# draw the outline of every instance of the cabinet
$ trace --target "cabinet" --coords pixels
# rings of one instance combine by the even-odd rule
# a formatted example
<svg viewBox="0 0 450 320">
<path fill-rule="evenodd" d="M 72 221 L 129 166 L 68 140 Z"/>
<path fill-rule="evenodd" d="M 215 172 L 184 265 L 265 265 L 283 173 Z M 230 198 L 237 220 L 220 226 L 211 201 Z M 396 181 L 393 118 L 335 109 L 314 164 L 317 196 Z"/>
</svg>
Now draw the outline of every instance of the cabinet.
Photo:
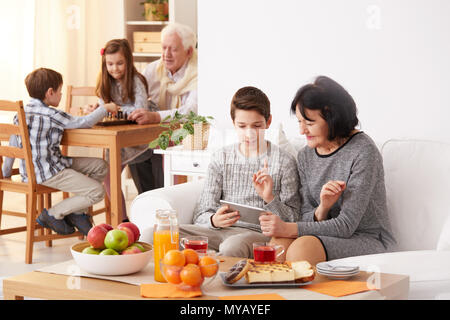
<svg viewBox="0 0 450 320">
<path fill-rule="evenodd" d="M 173 147 L 170 147 L 165 150 L 159 149 L 154 149 L 155 154 L 164 154 L 164 187 L 174 185 L 174 175 L 179 175 L 191 177 L 195 179 L 205 178 L 210 161 L 212 151 L 208 149 L 202 150 L 184 150 L 182 146 L 177 146 Z"/>
<path fill-rule="evenodd" d="M 190 26 L 196 34 L 197 32 L 197 0 L 168 0 L 169 12 L 169 21 L 146 21 L 143 15 L 144 7 L 142 4 L 143 0 L 123 0 L 124 12 L 124 33 L 125 37 L 129 42 L 132 48 L 136 68 L 141 72 L 145 69 L 146 65 L 151 62 L 160 58 L 161 54 L 161 50 L 159 33 L 169 22 L 178 22 Z"/>
</svg>

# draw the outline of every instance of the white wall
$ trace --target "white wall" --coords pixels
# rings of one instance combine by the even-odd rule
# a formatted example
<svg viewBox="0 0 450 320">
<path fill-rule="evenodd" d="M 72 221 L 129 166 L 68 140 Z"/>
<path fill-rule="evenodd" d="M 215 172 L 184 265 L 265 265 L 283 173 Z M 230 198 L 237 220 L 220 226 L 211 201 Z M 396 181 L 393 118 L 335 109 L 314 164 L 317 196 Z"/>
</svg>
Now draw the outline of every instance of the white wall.
<svg viewBox="0 0 450 320">
<path fill-rule="evenodd" d="M 391 137 L 411 137 L 438 140 L 450 140 L 449 120 L 450 116 L 450 17 L 450 0 L 285 0 L 281 1 L 257 0 L 198 0 L 199 65 L 199 113 L 220 119 L 224 128 L 231 128 L 229 109 L 231 98 L 236 90 L 242 86 L 253 85 L 263 90 L 270 97 L 275 124 L 282 121 L 288 136 L 298 135 L 297 120 L 289 114 L 290 103 L 298 88 L 320 74 L 330 76 L 344 86 L 354 98 L 357 104 L 362 129 L 378 141 L 383 141 Z"/>
</svg>

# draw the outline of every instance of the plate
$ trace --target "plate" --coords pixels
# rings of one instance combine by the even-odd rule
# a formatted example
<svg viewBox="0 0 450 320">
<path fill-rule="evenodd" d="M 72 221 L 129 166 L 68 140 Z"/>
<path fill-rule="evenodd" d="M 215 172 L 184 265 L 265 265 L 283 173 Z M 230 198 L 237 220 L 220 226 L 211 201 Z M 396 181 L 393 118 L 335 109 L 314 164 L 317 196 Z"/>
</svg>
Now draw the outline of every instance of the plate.
<svg viewBox="0 0 450 320">
<path fill-rule="evenodd" d="M 334 264 L 326 262 L 321 262 L 316 265 L 316 269 L 322 271 L 332 273 L 352 273 L 356 271 L 359 271 L 359 266 L 357 265 L 344 265 Z"/>
<path fill-rule="evenodd" d="M 316 269 L 317 273 L 324 276 L 328 277 L 329 279 L 338 280 L 342 280 L 347 279 L 359 273 L 359 270 L 351 273 L 343 273 L 345 274 L 339 273 L 335 273 L 325 272 Z"/>
<path fill-rule="evenodd" d="M 232 284 L 226 283 L 225 278 L 226 272 L 223 272 L 219 274 L 223 284 L 226 286 L 233 288 L 261 288 L 266 287 L 271 288 L 275 287 L 282 288 L 297 288 L 312 283 L 312 281 L 304 283 L 267 283 L 251 284 L 247 283 L 245 277 L 243 277 L 238 281 Z"/>
</svg>

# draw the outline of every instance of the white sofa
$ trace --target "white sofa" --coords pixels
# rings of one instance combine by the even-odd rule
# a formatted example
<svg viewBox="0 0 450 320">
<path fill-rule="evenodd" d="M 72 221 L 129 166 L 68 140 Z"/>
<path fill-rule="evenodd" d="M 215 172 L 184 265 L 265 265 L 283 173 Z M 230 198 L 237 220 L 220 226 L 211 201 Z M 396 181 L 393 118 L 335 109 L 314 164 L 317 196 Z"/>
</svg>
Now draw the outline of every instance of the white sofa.
<svg viewBox="0 0 450 320">
<path fill-rule="evenodd" d="M 341 259 L 342 263 L 348 262 L 357 263 L 363 271 L 405 274 L 410 275 L 410 290 L 409 299 L 450 299 L 450 150 L 450 145 L 438 142 L 411 140 L 389 140 L 381 146 L 384 164 L 387 196 L 389 214 L 398 245 L 396 252 L 352 257 Z M 198 181 L 154 190 L 141 194 L 131 203 L 130 220 L 141 228 L 143 241 L 152 241 L 152 232 L 155 210 L 161 208 L 172 208 L 178 210 L 179 224 L 192 223 L 192 215 L 195 204 L 202 190 L 202 182 Z"/>
</svg>

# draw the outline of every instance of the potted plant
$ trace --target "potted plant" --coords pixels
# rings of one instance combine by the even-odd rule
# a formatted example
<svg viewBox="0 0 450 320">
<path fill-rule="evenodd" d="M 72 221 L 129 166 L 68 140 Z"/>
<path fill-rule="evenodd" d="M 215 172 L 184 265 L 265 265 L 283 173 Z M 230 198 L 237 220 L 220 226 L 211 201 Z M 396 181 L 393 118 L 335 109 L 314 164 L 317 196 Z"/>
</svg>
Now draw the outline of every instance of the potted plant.
<svg viewBox="0 0 450 320">
<path fill-rule="evenodd" d="M 143 2 L 141 2 L 141 5 L 144 5 L 144 12 L 143 14 L 146 20 L 151 21 L 167 21 L 169 16 L 168 11 L 168 0 L 146 0 Z"/>
<path fill-rule="evenodd" d="M 168 129 L 164 131 L 156 139 L 149 143 L 149 147 L 153 149 L 159 147 L 164 150 L 169 146 L 170 142 L 173 142 L 173 144 L 178 145 L 182 142 L 185 149 L 192 150 L 198 150 L 205 149 L 207 146 L 209 132 L 210 120 L 215 119 L 210 116 L 201 116 L 191 111 L 189 114 L 181 114 L 177 110 L 173 116 L 168 116 L 160 122 L 160 126 Z"/>
</svg>

